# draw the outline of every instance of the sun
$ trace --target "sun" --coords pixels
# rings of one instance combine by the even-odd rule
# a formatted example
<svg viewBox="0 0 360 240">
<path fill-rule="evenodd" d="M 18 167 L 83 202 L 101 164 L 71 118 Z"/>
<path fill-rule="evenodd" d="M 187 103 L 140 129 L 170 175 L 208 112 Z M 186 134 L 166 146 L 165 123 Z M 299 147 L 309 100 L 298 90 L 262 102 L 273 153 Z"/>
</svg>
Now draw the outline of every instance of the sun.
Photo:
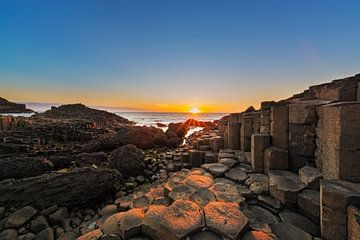
<svg viewBox="0 0 360 240">
<path fill-rule="evenodd" d="M 189 111 L 190 113 L 195 114 L 202 112 L 197 108 L 195 107 L 192 107 Z"/>
</svg>

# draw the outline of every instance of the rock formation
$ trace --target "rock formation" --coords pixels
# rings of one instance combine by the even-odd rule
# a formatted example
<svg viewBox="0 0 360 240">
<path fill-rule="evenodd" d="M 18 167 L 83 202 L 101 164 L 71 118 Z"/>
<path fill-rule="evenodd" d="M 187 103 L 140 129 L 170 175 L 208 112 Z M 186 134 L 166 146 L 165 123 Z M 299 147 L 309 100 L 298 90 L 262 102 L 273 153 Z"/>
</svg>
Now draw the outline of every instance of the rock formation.
<svg viewBox="0 0 360 240">
<path fill-rule="evenodd" d="M 84 117 L 78 118 L 64 110 L 54 110 L 49 116 L 39 115 L 29 118 L 2 118 L 1 123 L 0 164 L 5 170 L 1 169 L 0 196 L 0 239 L 129 239 L 244 239 L 291 239 L 298 240 L 325 239 L 330 240 L 347 239 L 354 240 L 360 237 L 360 93 L 359 89 L 360 75 L 311 87 L 307 90 L 282 101 L 264 101 L 258 111 L 251 106 L 245 112 L 231 114 L 213 123 L 205 124 L 191 120 L 181 123 L 171 123 L 167 132 L 154 128 L 133 126 L 127 122 L 119 124 L 120 120 L 97 122 L 104 114 L 88 112 Z M 179 146 L 190 126 L 201 126 L 205 128 L 186 138 L 186 143 L 172 150 L 143 150 L 156 147 Z"/>
<path fill-rule="evenodd" d="M 0 97 L 0 113 L 29 113 L 33 112 L 32 110 L 28 109 L 27 109 L 25 104 L 20 104 L 11 102 L 5 99 Z"/>
</svg>

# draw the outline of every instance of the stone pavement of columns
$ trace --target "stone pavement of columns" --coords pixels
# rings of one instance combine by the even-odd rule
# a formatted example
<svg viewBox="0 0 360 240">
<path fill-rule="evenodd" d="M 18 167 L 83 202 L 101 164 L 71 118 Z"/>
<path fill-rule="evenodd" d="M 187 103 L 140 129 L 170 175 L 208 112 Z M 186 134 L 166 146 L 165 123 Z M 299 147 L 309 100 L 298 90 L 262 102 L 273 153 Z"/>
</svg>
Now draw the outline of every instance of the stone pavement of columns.
<svg viewBox="0 0 360 240">
<path fill-rule="evenodd" d="M 266 174 L 254 172 L 251 166 L 250 154 L 239 150 L 223 149 L 217 154 L 210 151 L 198 153 L 195 149 L 181 147 L 173 155 L 174 168 L 179 170 L 171 174 L 167 181 L 151 188 L 123 196 L 103 208 L 100 213 L 101 218 L 96 222 L 97 229 L 87 233 L 79 238 L 80 240 L 99 239 L 131 239 L 135 240 L 158 239 L 184 239 L 195 240 L 240 239 L 287 239 L 300 240 L 315 239 L 320 236 L 319 223 L 319 192 L 313 189 L 317 187 L 321 175 L 313 169 L 309 167 L 302 169 L 300 176 L 291 172 L 282 170 L 271 170 Z M 190 167 L 205 161 L 205 154 L 215 157 L 207 157 L 207 162 L 197 167 Z M 197 134 L 201 137 L 215 134 L 208 131 Z"/>
</svg>

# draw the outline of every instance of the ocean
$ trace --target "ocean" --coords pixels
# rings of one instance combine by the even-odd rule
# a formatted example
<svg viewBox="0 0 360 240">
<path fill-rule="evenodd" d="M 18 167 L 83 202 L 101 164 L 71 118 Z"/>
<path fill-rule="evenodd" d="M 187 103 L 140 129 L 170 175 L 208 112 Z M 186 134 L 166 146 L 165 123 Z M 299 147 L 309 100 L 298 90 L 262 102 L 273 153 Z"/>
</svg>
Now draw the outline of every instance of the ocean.
<svg viewBox="0 0 360 240">
<path fill-rule="evenodd" d="M 217 120 L 226 115 L 226 113 L 199 113 L 195 114 L 189 113 L 175 113 L 153 112 L 115 112 L 116 114 L 129 120 L 134 121 L 137 125 L 144 126 L 142 125 L 148 126 L 152 126 L 157 127 L 158 123 L 167 125 L 172 122 L 183 122 L 190 118 L 195 119 L 201 121 L 210 121 Z"/>
<path fill-rule="evenodd" d="M 116 114 L 129 120 L 135 122 L 139 126 L 151 126 L 158 127 L 158 123 L 167 125 L 172 122 L 183 122 L 190 118 L 195 119 L 201 121 L 212 121 L 217 120 L 228 114 L 225 113 L 198 113 L 194 114 L 190 113 L 176 113 L 170 112 L 172 113 L 158 112 L 113 112 Z M 21 116 L 28 117 L 32 115 L 32 113 L 17 113 L 15 114 L 2 114 L 4 115 Z"/>
</svg>

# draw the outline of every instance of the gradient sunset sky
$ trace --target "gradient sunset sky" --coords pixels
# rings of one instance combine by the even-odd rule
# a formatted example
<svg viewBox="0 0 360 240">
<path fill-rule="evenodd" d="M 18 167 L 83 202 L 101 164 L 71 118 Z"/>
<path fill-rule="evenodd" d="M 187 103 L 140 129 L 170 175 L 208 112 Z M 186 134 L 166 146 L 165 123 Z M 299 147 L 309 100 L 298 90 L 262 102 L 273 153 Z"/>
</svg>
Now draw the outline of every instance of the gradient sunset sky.
<svg viewBox="0 0 360 240">
<path fill-rule="evenodd" d="M 79 102 L 92 106 L 107 106 L 156 111 L 187 111 L 194 106 L 203 111 L 220 112 L 234 112 L 243 110 L 250 105 L 258 106 L 261 101 L 282 99 L 303 90 L 309 86 L 360 72 L 360 1 L 308 0 L 295 1 L 267 0 L 128 0 L 83 0 L 56 1 L 0 0 L 0 96 L 18 102 L 72 103 Z"/>
</svg>

